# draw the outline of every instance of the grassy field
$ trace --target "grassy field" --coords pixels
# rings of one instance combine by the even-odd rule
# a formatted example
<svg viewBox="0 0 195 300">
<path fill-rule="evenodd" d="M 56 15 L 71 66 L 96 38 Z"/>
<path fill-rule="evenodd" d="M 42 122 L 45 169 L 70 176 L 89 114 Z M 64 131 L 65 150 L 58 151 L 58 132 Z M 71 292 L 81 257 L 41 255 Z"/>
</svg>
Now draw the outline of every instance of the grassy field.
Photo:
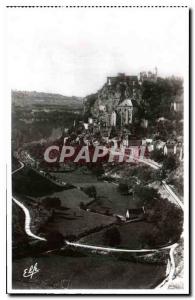
<svg viewBox="0 0 195 300">
<path fill-rule="evenodd" d="M 12 206 L 12 246 L 16 246 L 19 245 L 19 244 L 27 241 L 27 236 L 24 230 L 25 219 L 24 214 L 21 209 L 22 208 L 18 207 L 13 201 Z"/>
<path fill-rule="evenodd" d="M 139 221 L 141 222 L 136 222 L 124 224 L 119 226 L 119 225 L 115 226 L 118 230 L 120 233 L 121 242 L 118 246 L 117 244 L 117 248 L 134 249 L 139 249 L 146 248 L 148 247 L 144 243 L 143 235 L 146 235 L 151 233 L 156 228 L 154 224 L 150 223 L 147 223 L 143 221 Z M 80 239 L 80 243 L 88 244 L 92 245 L 101 246 L 108 246 L 104 238 L 104 235 L 107 229 L 103 229 L 101 232 L 93 233 L 85 237 Z"/>
<path fill-rule="evenodd" d="M 82 201 L 85 204 L 91 203 L 92 199 L 88 197 L 85 193 L 78 189 L 74 188 L 74 189 L 59 191 L 61 192 L 56 192 L 47 196 L 52 197 L 58 197 L 61 201 L 61 205 L 65 207 L 72 208 L 80 207 L 79 206 Z"/>
<path fill-rule="evenodd" d="M 93 204 L 89 205 L 89 208 L 101 213 L 109 212 L 111 214 L 120 214 L 125 215 L 127 208 L 135 208 L 139 207 L 139 201 L 131 196 L 123 195 L 118 191 L 117 185 L 109 182 L 103 181 L 98 181 L 96 177 L 92 174 L 82 174 L 80 170 L 75 170 L 77 171 L 66 173 L 54 173 L 56 177 L 63 179 L 65 181 L 81 187 L 92 186 L 92 185 L 96 188 L 97 196 L 97 200 Z M 60 200 L 63 196 L 69 195 L 70 199 L 74 197 L 75 199 L 75 203 L 77 203 L 77 198 L 73 196 L 74 192 L 75 194 L 79 192 L 72 190 L 64 191 L 59 193 L 55 193 L 55 197 L 60 195 Z M 86 197 L 83 198 L 83 195 L 80 194 L 82 197 L 79 196 L 80 202 L 82 201 L 86 204 L 87 202 Z M 71 202 L 68 200 L 63 200 L 66 202 Z"/>
<path fill-rule="evenodd" d="M 20 172 L 14 174 L 12 180 L 12 188 L 13 194 L 18 193 L 16 194 L 21 194 L 30 196 L 35 197 L 43 196 L 55 192 L 64 190 L 64 187 L 62 187 L 58 186 L 42 176 L 33 170 L 25 166 Z"/>
<path fill-rule="evenodd" d="M 76 209 L 71 209 L 67 210 L 64 212 L 59 212 L 54 214 L 54 216 L 53 220 L 46 224 L 41 230 L 43 232 L 47 232 L 58 231 L 64 236 L 72 235 L 78 238 L 86 233 L 91 232 L 95 230 L 99 230 L 104 227 L 112 224 L 116 222 L 116 218 L 102 215 L 78 209 L 74 208 Z"/>
<path fill-rule="evenodd" d="M 94 255 L 75 257 L 55 255 L 49 255 L 41 257 L 29 257 L 13 261 L 13 289 L 20 289 L 64 289 L 65 294 L 67 288 L 72 289 L 145 289 L 152 288 L 162 281 L 165 275 L 166 269 L 166 265 L 155 265 L 139 263 L 135 263 L 127 261 L 121 261 L 114 257 L 94 254 Z M 22 276 L 24 269 L 29 267 L 37 262 L 40 271 L 31 278 L 23 278 Z"/>
<path fill-rule="evenodd" d="M 97 182 L 97 180 L 96 176 L 91 173 L 92 174 L 84 174 L 81 169 L 76 169 L 75 171 L 69 172 L 61 172 L 57 173 L 57 172 L 52 173 L 52 171 L 50 174 L 56 177 L 61 179 L 65 182 L 71 183 L 77 186 L 84 186 L 89 184 L 93 184 Z"/>
<path fill-rule="evenodd" d="M 116 214 L 125 215 L 128 208 L 135 208 L 140 207 L 140 205 L 138 199 L 136 199 L 129 195 L 122 195 L 118 190 L 118 186 L 112 183 L 106 182 L 98 182 L 94 185 L 96 188 L 97 194 L 97 198 L 96 202 L 93 203 L 88 207 L 94 209 L 99 212 L 104 212 L 108 210 L 110 214 Z"/>
</svg>

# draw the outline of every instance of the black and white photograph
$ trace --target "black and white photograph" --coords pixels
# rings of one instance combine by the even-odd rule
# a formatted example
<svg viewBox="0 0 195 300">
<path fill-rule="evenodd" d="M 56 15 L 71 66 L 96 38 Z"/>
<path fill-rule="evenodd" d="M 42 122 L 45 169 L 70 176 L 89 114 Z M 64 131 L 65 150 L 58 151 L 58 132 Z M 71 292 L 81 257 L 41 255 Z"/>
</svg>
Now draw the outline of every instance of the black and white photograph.
<svg viewBox="0 0 195 300">
<path fill-rule="evenodd" d="M 144 294 L 189 294 L 189 99 L 189 6 L 146 7 L 136 6 L 60 6 L 55 7 L 26 6 L 6 7 L 6 54 L 7 100 L 10 116 L 10 159 L 7 170 L 7 293 L 12 294 Z"/>
</svg>

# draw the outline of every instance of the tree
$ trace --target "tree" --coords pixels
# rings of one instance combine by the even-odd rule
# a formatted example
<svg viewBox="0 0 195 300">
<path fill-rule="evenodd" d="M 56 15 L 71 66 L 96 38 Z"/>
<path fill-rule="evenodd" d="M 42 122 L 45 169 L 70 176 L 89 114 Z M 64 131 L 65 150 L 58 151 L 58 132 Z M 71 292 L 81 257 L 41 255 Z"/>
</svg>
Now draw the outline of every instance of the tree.
<svg viewBox="0 0 195 300">
<path fill-rule="evenodd" d="M 152 151 L 151 154 L 151 159 L 155 160 L 153 161 L 162 162 L 163 161 L 164 157 L 163 153 L 161 149 L 156 149 Z"/>
<path fill-rule="evenodd" d="M 161 168 L 157 170 L 153 173 L 152 177 L 154 182 L 155 181 L 160 181 L 160 182 L 166 178 L 166 173 L 164 169 L 163 168 Z"/>
<path fill-rule="evenodd" d="M 112 126 L 110 134 L 110 138 L 109 136 L 110 139 L 116 137 L 117 133 L 116 128 L 113 126 Z"/>
<path fill-rule="evenodd" d="M 50 232 L 47 232 L 45 235 L 46 240 L 47 238 L 47 245 L 49 249 L 53 249 L 62 247 L 64 244 L 64 236 L 59 232 L 55 230 L 54 230 Z"/>
<path fill-rule="evenodd" d="M 118 246 L 121 242 L 121 238 L 120 233 L 117 227 L 115 227 L 108 229 L 104 234 L 104 240 L 105 244 L 111 246 L 111 247 Z"/>
<path fill-rule="evenodd" d="M 103 164 L 98 164 L 92 167 L 93 174 L 94 173 L 97 177 L 101 177 L 104 173 L 104 169 L 102 165 Z"/>
<path fill-rule="evenodd" d="M 59 208 L 61 205 L 61 200 L 57 197 L 51 197 L 53 198 L 48 197 L 43 199 L 42 200 L 41 202 L 44 207 L 49 209 L 54 208 Z"/>
<path fill-rule="evenodd" d="M 172 119 L 172 113 L 170 109 L 171 103 L 175 97 L 181 95 L 183 91 L 183 83 L 182 79 L 173 77 L 171 78 L 158 78 L 155 82 L 147 80 L 143 82 L 142 87 L 142 99 L 144 99 L 144 117 L 149 120 L 151 124 L 153 123 L 154 124 L 156 119 L 160 117 L 164 116 L 165 118 Z"/>
<path fill-rule="evenodd" d="M 173 171 L 174 170 L 178 167 L 178 163 L 176 157 L 172 155 L 170 155 L 166 157 L 163 162 L 163 167 L 161 167 L 165 170 Z"/>
<path fill-rule="evenodd" d="M 159 194 L 157 190 L 153 188 L 146 186 L 139 184 L 141 185 L 137 185 L 134 189 L 134 195 L 139 198 L 142 203 L 142 205 L 148 205 L 146 206 L 151 207 L 156 200 L 158 197 L 159 199 Z"/>
<path fill-rule="evenodd" d="M 153 179 L 154 177 L 154 175 L 155 171 L 151 168 L 147 166 L 140 166 L 142 167 L 138 167 L 137 170 L 137 175 L 139 179 L 143 182 L 147 183 Z"/>
<path fill-rule="evenodd" d="M 82 187 L 82 190 L 91 198 L 96 198 L 97 193 L 96 190 L 95 186 L 91 185 L 93 186 Z"/>
<path fill-rule="evenodd" d="M 86 204 L 85 206 L 84 202 L 81 201 L 79 205 L 80 209 L 81 209 L 85 210 L 86 208 Z"/>
<path fill-rule="evenodd" d="M 123 182 L 120 182 L 118 186 L 118 188 L 119 192 L 123 195 L 127 195 L 128 193 L 128 184 Z"/>
<path fill-rule="evenodd" d="M 143 248 L 144 248 L 157 247 L 157 246 L 159 242 L 160 234 L 160 230 L 156 227 L 154 227 L 150 232 L 146 231 L 142 232 L 140 236 L 140 240 L 142 247 Z"/>
<path fill-rule="evenodd" d="M 173 179 L 173 184 L 174 184 L 179 193 L 179 194 L 183 195 L 183 179 L 181 175 L 180 177 L 174 180 Z"/>
</svg>

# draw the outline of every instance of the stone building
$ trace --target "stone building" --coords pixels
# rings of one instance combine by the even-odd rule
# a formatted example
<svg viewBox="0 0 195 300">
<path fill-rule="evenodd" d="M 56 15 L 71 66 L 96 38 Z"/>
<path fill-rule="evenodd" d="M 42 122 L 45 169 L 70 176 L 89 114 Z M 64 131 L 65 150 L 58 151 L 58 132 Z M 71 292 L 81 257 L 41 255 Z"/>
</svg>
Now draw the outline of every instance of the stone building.
<svg viewBox="0 0 195 300">
<path fill-rule="evenodd" d="M 176 96 L 172 102 L 171 105 L 171 110 L 175 111 L 176 112 L 183 112 L 183 95 L 178 95 L 180 96 Z"/>
<path fill-rule="evenodd" d="M 133 116 L 133 105 L 131 99 L 125 99 L 124 101 L 117 106 L 117 110 L 120 116 L 121 126 L 125 125 L 132 124 Z"/>
<path fill-rule="evenodd" d="M 140 78 L 136 75 L 127 75 L 124 73 L 120 73 L 115 76 L 108 76 L 106 82 L 101 89 L 97 91 L 97 93 L 90 96 L 86 97 L 84 113 L 87 113 L 88 117 L 97 118 L 100 128 L 119 127 L 124 127 L 122 126 L 133 124 L 135 119 L 136 121 L 135 112 L 140 104 L 142 98 L 142 94 L 141 85 L 145 77 L 148 80 L 156 80 L 157 76 L 157 69 L 155 73 L 149 72 L 145 74 L 144 71 L 141 75 Z M 142 124 L 144 128 L 148 128 L 148 121 L 143 119 Z"/>
<path fill-rule="evenodd" d="M 115 127 L 116 125 L 116 123 L 117 115 L 115 111 L 114 110 L 111 114 L 111 116 L 110 125 Z"/>
<path fill-rule="evenodd" d="M 139 82 L 142 83 L 145 81 L 157 81 L 158 75 L 158 71 L 156 66 L 154 72 L 148 71 L 149 72 L 142 71 L 144 72 L 140 72 L 139 77 Z"/>
<path fill-rule="evenodd" d="M 177 156 L 180 161 L 183 159 L 183 144 L 179 142 L 175 142 L 173 143 L 167 142 L 164 147 L 163 150 L 163 154 L 166 156 L 170 155 L 174 155 Z"/>
</svg>

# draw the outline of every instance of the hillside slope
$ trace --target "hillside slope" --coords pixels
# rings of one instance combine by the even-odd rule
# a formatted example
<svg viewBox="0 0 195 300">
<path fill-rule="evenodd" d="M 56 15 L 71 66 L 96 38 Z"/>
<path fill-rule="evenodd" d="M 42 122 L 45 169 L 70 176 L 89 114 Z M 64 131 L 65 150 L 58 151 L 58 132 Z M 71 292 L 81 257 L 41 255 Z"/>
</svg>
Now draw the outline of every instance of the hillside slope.
<svg viewBox="0 0 195 300">
<path fill-rule="evenodd" d="M 12 103 L 13 103 L 17 106 L 27 106 L 42 105 L 46 106 L 47 105 L 64 105 L 73 109 L 73 108 L 78 109 L 82 107 L 82 98 L 80 97 L 70 96 L 72 97 L 65 96 L 58 94 L 46 93 L 42 92 L 30 91 L 12 91 Z"/>
</svg>

